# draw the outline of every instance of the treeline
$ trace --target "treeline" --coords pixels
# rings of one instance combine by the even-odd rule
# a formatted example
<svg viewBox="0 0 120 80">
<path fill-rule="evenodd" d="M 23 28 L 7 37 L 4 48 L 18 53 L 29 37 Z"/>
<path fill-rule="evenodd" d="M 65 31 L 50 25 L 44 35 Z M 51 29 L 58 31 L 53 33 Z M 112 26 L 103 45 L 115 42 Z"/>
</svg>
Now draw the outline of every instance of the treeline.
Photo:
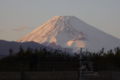
<svg viewBox="0 0 120 80">
<path fill-rule="evenodd" d="M 83 61 L 87 61 L 88 63 L 91 62 L 92 64 L 93 70 L 96 71 L 120 71 L 120 48 L 118 47 L 116 48 L 112 50 L 113 49 L 106 51 L 105 52 L 104 48 L 102 49 L 98 52 L 91 52 L 85 51 L 87 52 L 82 52 L 82 57 L 83 55 L 82 59 Z"/>
<path fill-rule="evenodd" d="M 72 55 L 70 55 L 67 51 L 63 51 L 58 49 L 54 50 L 46 49 L 48 48 L 34 49 L 29 48 L 26 50 L 24 50 L 21 46 L 18 53 L 14 54 L 13 55 L 13 50 L 11 49 L 8 51 L 10 52 L 9 56 L 6 57 L 0 60 L 0 71 L 73 71 L 77 71 L 84 65 L 86 65 L 87 70 L 100 71 L 107 71 L 105 70 L 112 71 L 120 71 L 120 48 L 118 47 L 112 50 L 105 51 L 104 48 L 97 52 L 82 51 L 82 48 L 79 53 Z"/>
<path fill-rule="evenodd" d="M 43 48 L 34 50 L 30 48 L 29 48 L 26 50 L 24 50 L 21 46 L 18 53 L 14 54 L 13 55 L 13 50 L 11 49 L 8 51 L 10 52 L 9 56 L 6 57 L 0 60 L 0 71 L 73 71 L 71 70 L 75 71 L 76 70 L 77 72 L 80 66 L 80 60 L 79 55 L 71 55 L 65 51 L 60 50 L 58 49 L 54 50 L 50 50 L 46 48 Z"/>
</svg>

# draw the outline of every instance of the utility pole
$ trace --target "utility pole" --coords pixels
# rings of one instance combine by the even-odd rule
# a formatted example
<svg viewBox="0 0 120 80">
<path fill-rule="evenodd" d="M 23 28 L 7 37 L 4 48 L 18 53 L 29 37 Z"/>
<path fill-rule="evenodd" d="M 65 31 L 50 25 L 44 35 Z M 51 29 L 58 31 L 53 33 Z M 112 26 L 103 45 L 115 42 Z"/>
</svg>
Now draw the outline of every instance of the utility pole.
<svg viewBox="0 0 120 80">
<path fill-rule="evenodd" d="M 80 61 L 79 70 L 79 74 L 78 72 L 79 77 L 78 80 L 82 80 L 82 69 L 81 71 L 82 63 L 82 48 L 80 49 L 79 58 L 79 63 Z"/>
</svg>

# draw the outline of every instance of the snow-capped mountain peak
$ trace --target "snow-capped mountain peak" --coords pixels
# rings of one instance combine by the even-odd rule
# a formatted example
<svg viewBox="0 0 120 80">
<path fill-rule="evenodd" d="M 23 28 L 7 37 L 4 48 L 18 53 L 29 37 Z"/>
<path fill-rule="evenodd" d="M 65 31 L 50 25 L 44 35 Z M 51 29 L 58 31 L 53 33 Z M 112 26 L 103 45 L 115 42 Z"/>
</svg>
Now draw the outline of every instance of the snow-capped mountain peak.
<svg viewBox="0 0 120 80">
<path fill-rule="evenodd" d="M 99 30 L 87 24 L 81 20 L 76 17 L 72 16 L 56 16 L 54 17 L 39 27 L 37 28 L 27 35 L 19 40 L 17 41 L 22 42 L 34 41 L 35 42 L 45 44 L 43 43 L 48 43 L 48 45 L 57 45 L 65 48 L 65 47 L 74 49 L 85 48 L 91 49 L 94 50 L 98 50 L 102 48 L 110 49 L 116 47 L 120 45 L 120 40 L 114 37 Z"/>
</svg>

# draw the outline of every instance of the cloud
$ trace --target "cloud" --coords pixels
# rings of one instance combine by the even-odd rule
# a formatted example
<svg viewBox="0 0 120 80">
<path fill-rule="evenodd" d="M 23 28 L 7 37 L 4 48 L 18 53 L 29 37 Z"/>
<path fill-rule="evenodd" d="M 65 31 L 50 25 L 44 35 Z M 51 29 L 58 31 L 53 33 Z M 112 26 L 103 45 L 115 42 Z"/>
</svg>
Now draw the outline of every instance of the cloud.
<svg viewBox="0 0 120 80">
<path fill-rule="evenodd" d="M 23 31 L 29 29 L 29 27 L 25 26 L 21 26 L 23 27 L 19 27 L 12 30 L 14 31 Z"/>
</svg>

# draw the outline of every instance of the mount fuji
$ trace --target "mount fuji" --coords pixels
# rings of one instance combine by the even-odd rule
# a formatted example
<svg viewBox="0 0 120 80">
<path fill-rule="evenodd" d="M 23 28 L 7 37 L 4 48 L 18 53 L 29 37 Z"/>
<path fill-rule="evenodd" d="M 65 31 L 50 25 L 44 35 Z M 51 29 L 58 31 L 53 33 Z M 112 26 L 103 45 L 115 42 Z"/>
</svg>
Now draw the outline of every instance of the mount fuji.
<svg viewBox="0 0 120 80">
<path fill-rule="evenodd" d="M 115 48 L 116 47 L 120 46 L 120 40 L 94 27 L 77 18 L 78 17 L 70 16 L 55 16 L 39 27 L 34 30 L 30 33 L 29 33 L 25 36 L 17 41 L 20 42 L 27 42 L 31 41 L 36 42 L 42 44 L 48 45 L 54 47 L 54 46 L 59 48 L 60 47 L 66 48 L 70 48 L 74 50 L 77 50 L 81 48 L 90 50 L 95 51 L 97 51 L 101 49 L 101 48 L 105 48 L 106 50 Z"/>
</svg>

